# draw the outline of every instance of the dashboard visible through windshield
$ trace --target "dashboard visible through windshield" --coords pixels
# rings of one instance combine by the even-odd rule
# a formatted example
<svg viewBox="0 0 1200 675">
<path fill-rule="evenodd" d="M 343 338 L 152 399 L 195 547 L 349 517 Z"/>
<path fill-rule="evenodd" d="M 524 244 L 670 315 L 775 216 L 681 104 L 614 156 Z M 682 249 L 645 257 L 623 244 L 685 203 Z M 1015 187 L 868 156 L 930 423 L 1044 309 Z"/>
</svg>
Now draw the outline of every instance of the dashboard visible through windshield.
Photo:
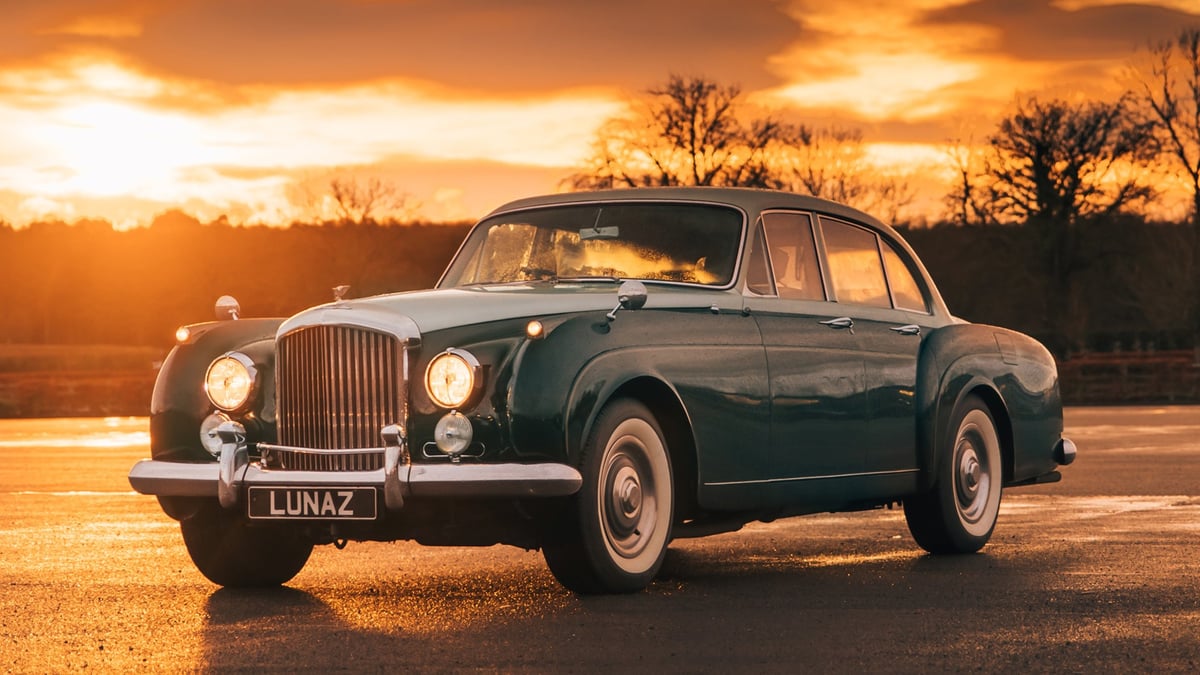
<svg viewBox="0 0 1200 675">
<path fill-rule="evenodd" d="M 717 286 L 727 286 L 733 279 L 744 222 L 743 214 L 736 209 L 708 204 L 647 202 L 555 206 L 501 214 L 478 224 L 451 265 L 439 286 L 448 287 L 521 282 L 596 279 L 633 279 Z"/>
</svg>

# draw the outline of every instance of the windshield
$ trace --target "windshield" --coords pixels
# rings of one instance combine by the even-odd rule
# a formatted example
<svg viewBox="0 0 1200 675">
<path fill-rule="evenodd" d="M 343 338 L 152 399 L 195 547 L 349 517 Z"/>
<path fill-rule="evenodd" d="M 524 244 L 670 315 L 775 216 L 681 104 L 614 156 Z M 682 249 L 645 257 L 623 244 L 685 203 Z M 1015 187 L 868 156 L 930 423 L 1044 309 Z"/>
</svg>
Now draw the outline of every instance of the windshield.
<svg viewBox="0 0 1200 675">
<path fill-rule="evenodd" d="M 726 207 L 711 205 L 645 202 L 569 205 L 502 214 L 478 224 L 448 270 L 440 285 L 445 287 L 547 280 L 600 279 L 635 279 L 721 286 L 731 283 L 741 238 L 743 217 L 740 211 Z"/>
</svg>

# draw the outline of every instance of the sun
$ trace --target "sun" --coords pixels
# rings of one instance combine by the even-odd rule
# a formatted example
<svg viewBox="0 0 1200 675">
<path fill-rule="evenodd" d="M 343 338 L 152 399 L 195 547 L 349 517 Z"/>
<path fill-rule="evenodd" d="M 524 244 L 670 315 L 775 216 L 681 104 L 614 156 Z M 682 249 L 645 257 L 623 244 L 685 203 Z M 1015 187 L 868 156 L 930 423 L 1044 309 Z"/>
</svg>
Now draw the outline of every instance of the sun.
<svg viewBox="0 0 1200 675">
<path fill-rule="evenodd" d="M 189 167 L 201 165 L 208 159 L 209 152 L 198 141 L 200 135 L 195 123 L 184 117 L 134 103 L 102 100 L 71 102 L 48 114 L 43 127 L 42 141 L 47 153 L 47 162 L 53 164 L 63 178 L 56 191 L 102 197 L 135 194 L 157 199 L 170 199 L 176 191 L 173 186 L 180 173 Z"/>
</svg>

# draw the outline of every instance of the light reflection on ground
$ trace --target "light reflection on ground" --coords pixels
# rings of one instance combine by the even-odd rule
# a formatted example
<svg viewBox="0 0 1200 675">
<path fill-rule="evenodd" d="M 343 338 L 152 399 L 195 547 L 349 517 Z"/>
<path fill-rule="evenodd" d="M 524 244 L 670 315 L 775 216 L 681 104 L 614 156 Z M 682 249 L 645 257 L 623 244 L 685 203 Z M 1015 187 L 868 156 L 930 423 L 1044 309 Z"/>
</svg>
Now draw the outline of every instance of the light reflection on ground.
<svg viewBox="0 0 1200 675">
<path fill-rule="evenodd" d="M 15 419 L 0 420 L 0 448 L 112 448 L 136 446 L 148 446 L 150 441 L 148 417 L 110 417 L 105 418 Z"/>
</svg>

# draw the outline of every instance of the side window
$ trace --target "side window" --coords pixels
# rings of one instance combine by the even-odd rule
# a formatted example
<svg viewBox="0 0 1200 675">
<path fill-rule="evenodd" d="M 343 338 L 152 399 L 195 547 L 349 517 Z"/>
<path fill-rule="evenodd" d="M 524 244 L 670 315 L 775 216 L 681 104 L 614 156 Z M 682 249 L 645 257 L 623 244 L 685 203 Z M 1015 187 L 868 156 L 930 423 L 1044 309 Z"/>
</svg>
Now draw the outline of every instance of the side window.
<svg viewBox="0 0 1200 675">
<path fill-rule="evenodd" d="M 889 308 L 891 304 L 876 235 L 871 231 L 842 222 L 821 217 L 821 224 L 832 282 L 837 301 L 842 302 Z"/>
<path fill-rule="evenodd" d="M 785 299 L 826 300 L 817 257 L 811 217 L 803 213 L 772 212 L 763 214 L 763 220 L 767 246 L 778 296 Z"/>
<path fill-rule="evenodd" d="M 775 295 L 775 289 L 772 283 L 767 256 L 763 231 L 761 221 L 755 228 L 748 264 L 747 275 L 747 289 L 754 293 L 768 296 Z"/>
<path fill-rule="evenodd" d="M 922 291 L 911 271 L 891 245 L 886 242 L 882 242 L 883 257 L 888 281 L 895 307 L 904 310 L 925 313 L 929 311 Z"/>
</svg>

